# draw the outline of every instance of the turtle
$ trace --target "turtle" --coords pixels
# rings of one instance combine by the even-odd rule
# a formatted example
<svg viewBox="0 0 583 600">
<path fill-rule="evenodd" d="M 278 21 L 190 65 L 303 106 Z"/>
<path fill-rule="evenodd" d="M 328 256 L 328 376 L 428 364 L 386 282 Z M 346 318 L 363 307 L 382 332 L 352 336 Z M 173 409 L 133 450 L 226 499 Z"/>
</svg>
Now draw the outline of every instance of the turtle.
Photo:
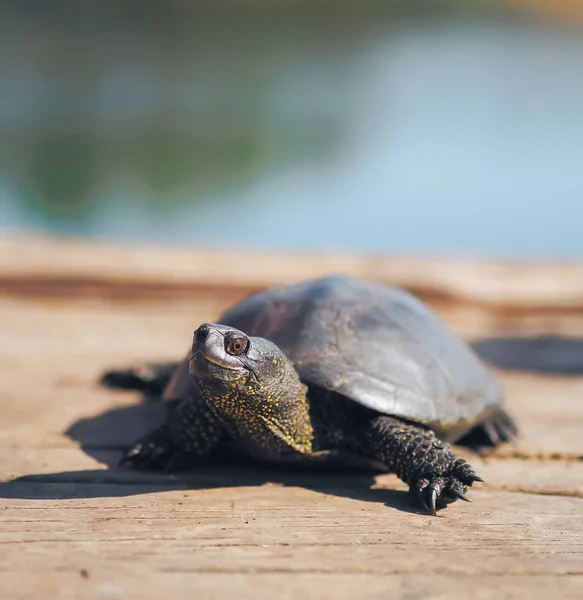
<svg viewBox="0 0 583 600">
<path fill-rule="evenodd" d="M 475 447 L 496 445 L 513 440 L 519 432 L 514 419 L 504 408 L 504 390 L 496 374 L 466 343 L 451 332 L 432 309 L 415 296 L 403 289 L 352 276 L 333 275 L 269 288 L 255 293 L 231 307 L 213 322 L 205 322 L 196 328 L 186 360 L 151 367 L 109 371 L 104 378 L 110 385 L 162 392 L 162 397 L 173 404 L 164 422 L 141 438 L 121 457 L 120 464 L 146 470 L 173 471 L 208 462 L 229 443 L 252 459 L 278 464 L 316 464 L 353 458 L 383 467 L 406 483 L 422 511 L 434 514 L 456 500 L 471 501 L 466 495 L 471 484 L 484 481 L 464 458 L 459 458 L 450 445 L 455 443 Z"/>
</svg>

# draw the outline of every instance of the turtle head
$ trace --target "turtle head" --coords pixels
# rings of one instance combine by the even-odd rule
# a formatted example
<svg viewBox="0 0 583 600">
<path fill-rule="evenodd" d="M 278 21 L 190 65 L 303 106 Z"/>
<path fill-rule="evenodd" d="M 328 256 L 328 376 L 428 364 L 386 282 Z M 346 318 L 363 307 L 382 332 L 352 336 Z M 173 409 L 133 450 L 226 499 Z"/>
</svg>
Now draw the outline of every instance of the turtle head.
<svg viewBox="0 0 583 600">
<path fill-rule="evenodd" d="M 301 382 L 293 365 L 275 344 L 261 337 L 250 337 L 240 330 L 220 324 L 204 323 L 194 333 L 192 348 L 189 354 L 189 371 L 197 380 L 205 401 L 211 410 L 221 421 L 231 435 L 264 454 L 274 455 L 292 451 L 310 452 L 313 434 L 309 417 L 305 386 Z"/>
<path fill-rule="evenodd" d="M 203 323 L 194 333 L 192 349 L 189 355 L 189 372 L 208 386 L 215 388 L 219 391 L 224 387 L 235 389 L 264 379 L 271 379 L 273 370 L 271 365 L 276 364 L 278 360 L 287 360 L 276 345 L 262 338 L 251 338 L 241 331 L 221 324 Z"/>
</svg>

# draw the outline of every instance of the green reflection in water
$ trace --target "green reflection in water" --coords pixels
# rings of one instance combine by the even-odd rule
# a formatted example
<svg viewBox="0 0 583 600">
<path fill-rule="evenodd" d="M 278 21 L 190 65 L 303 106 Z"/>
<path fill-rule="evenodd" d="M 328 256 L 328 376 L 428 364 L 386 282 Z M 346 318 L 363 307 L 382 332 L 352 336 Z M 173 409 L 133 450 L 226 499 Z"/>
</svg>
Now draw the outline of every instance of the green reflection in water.
<svg viewBox="0 0 583 600">
<path fill-rule="evenodd" d="M 83 24 L 54 16 L 46 27 L 42 18 L 30 13 L 11 50 L 9 35 L 4 56 L 31 56 L 34 69 L 23 77 L 33 76 L 42 92 L 31 106 L 21 130 L 13 129 L 11 149 L 17 150 L 1 161 L 0 168 L 16 181 L 19 202 L 51 222 L 83 223 L 107 197 L 107 190 L 122 191 L 126 183 L 137 183 L 142 190 L 140 201 L 155 208 L 183 202 L 196 203 L 221 202 L 223 191 L 236 188 L 296 162 L 326 161 L 342 147 L 350 122 L 349 99 L 315 98 L 316 109 L 304 101 L 323 80 L 322 88 L 335 89 L 335 77 L 351 67 L 351 58 L 386 34 L 385 25 L 400 27 L 398 19 L 459 18 L 465 3 L 443 0 L 439 2 L 339 2 L 320 7 L 299 3 L 297 9 L 271 7 L 267 12 L 258 7 L 259 21 L 248 10 L 238 27 L 215 17 L 207 22 L 215 29 L 207 31 L 186 9 L 171 16 L 168 11 L 139 14 L 146 25 L 118 18 L 110 22 L 104 13 L 97 22 L 91 15 L 75 15 Z M 175 90 L 193 85 L 193 101 Z M 493 12 L 497 2 L 475 2 L 473 10 L 484 4 Z M 119 79 L 123 82 L 122 99 L 118 108 Z M 45 108 L 44 88 L 52 109 Z M 27 39 L 39 42 L 25 50 Z"/>
<path fill-rule="evenodd" d="M 260 122 L 228 122 L 196 132 L 175 132 L 161 129 L 137 132 L 134 136 L 103 136 L 87 134 L 61 134 L 57 132 L 29 140 L 21 149 L 16 174 L 22 194 L 21 201 L 48 218 L 81 222 L 102 200 L 104 189 L 118 187 L 128 182 L 138 182 L 143 191 L 141 201 L 155 209 L 169 204 L 220 201 L 222 192 L 242 185 L 268 171 L 272 171 L 297 160 L 312 160 L 331 155 L 340 136 L 339 123 L 325 118 L 320 121 L 286 130 Z"/>
<path fill-rule="evenodd" d="M 29 184 L 30 193 L 23 197 L 24 201 L 53 217 L 77 219 L 87 213 L 94 201 L 91 193 L 97 182 L 97 162 L 99 151 L 93 140 L 85 136 L 77 135 L 56 134 L 50 137 L 35 140 L 30 151 L 30 157 L 25 162 L 24 170 L 20 178 Z"/>
</svg>

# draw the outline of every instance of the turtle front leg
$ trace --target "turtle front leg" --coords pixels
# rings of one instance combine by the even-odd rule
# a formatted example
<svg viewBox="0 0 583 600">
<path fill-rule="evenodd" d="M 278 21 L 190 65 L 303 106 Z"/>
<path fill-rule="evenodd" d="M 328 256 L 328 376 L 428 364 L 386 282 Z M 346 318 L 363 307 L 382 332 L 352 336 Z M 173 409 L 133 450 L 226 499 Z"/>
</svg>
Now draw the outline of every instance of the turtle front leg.
<svg viewBox="0 0 583 600">
<path fill-rule="evenodd" d="M 159 471 L 171 471 L 183 469 L 203 462 L 229 437 L 220 422 L 216 419 L 202 399 L 198 398 L 187 398 L 179 402 L 171 411 L 166 421 L 162 426 L 147 434 L 121 458 L 119 465 L 129 464 L 137 469 Z"/>
<path fill-rule="evenodd" d="M 416 495 L 425 509 L 435 515 L 436 511 L 459 499 L 469 501 L 465 496 L 467 489 L 476 481 L 483 481 L 466 461 L 457 457 L 447 444 L 438 439 L 435 433 L 420 426 L 402 421 L 396 418 L 383 416 L 373 419 L 363 430 L 363 442 L 367 453 L 386 464 L 388 468 L 409 485 L 410 491 Z"/>
</svg>

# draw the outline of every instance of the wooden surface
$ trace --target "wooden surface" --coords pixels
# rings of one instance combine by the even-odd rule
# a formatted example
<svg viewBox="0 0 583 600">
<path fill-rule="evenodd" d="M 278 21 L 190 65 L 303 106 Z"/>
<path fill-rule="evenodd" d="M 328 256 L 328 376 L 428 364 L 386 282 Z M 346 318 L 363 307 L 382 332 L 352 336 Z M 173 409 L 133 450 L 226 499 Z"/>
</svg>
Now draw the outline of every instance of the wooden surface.
<svg viewBox="0 0 583 600">
<path fill-rule="evenodd" d="M 401 482 L 393 475 L 281 472 L 241 465 L 204 468 L 177 476 L 145 474 L 113 468 L 121 449 L 160 420 L 162 407 L 136 393 L 113 391 L 98 386 L 103 369 L 146 361 L 182 358 L 194 329 L 203 320 L 212 320 L 229 304 L 257 287 L 332 271 L 367 274 L 420 291 L 457 333 L 470 339 L 556 333 L 582 335 L 583 265 L 521 265 L 444 263 L 442 280 L 440 262 L 331 257 L 264 257 L 254 261 L 230 254 L 179 249 L 144 250 L 71 245 L 45 240 L 5 240 L 0 245 L 0 596 L 7 598 L 449 598 L 583 598 L 583 376 L 534 373 L 527 370 L 502 372 L 510 408 L 522 427 L 520 442 L 483 458 L 464 452 L 487 482 L 471 489 L 472 504 L 457 503 L 435 518 L 417 513 Z M 583 357 L 569 351 L 569 360 L 583 372 Z"/>
</svg>

